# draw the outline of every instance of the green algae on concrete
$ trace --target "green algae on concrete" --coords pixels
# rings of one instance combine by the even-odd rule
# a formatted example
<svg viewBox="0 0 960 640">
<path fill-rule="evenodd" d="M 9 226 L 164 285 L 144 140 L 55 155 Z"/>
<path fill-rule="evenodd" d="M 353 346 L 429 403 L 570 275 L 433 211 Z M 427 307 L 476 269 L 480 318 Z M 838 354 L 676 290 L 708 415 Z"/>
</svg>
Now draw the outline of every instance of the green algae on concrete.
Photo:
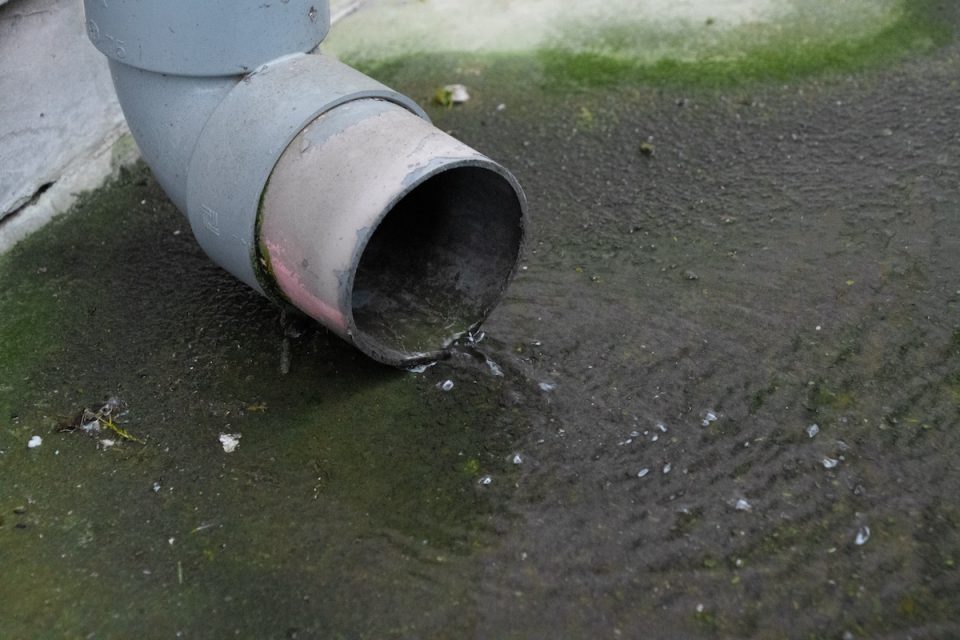
<svg viewBox="0 0 960 640">
<path fill-rule="evenodd" d="M 438 58 L 452 54 L 477 63 L 503 57 L 532 56 L 540 63 L 547 84 L 594 86 L 626 81 L 662 84 L 719 86 L 747 81 L 784 80 L 820 71 L 850 71 L 915 52 L 929 51 L 949 40 L 952 31 L 942 15 L 954 9 L 937 0 L 860 0 L 840 3 L 827 0 L 742 0 L 723 2 L 664 2 L 660 0 L 562 3 L 551 0 L 506 3 L 496 0 L 469 3 L 429 0 L 422 2 L 382 2 L 374 10 L 346 19 L 323 45 L 326 50 L 364 68 L 375 68 L 395 59 Z"/>
<path fill-rule="evenodd" d="M 442 569 L 489 545 L 497 513 L 489 499 L 499 489 L 478 484 L 480 473 L 508 477 L 506 422 L 496 416 L 502 385 L 500 379 L 470 367 L 417 376 L 376 365 L 329 334 L 305 324 L 285 338 L 278 309 L 211 264 L 189 235 L 188 227 L 141 165 L 115 184 L 83 199 L 74 212 L 18 245 L 0 264 L 0 325 L 3 383 L 0 387 L 0 556 L 0 636 L 140 636 L 147 628 L 169 637 L 185 629 L 200 637 L 235 629 L 257 637 L 281 636 L 294 627 L 313 637 L 369 627 L 369 634 L 405 624 L 399 615 L 425 596 L 419 587 L 394 592 L 408 561 Z M 104 430 L 98 437 L 58 431 L 57 424 L 83 407 L 96 407 L 111 395 L 130 405 L 122 424 L 147 443 L 102 442 L 115 437 Z M 396 600 L 389 614 L 362 621 L 346 603 L 371 599 Z M 240 447 L 229 455 L 219 446 L 219 433 L 241 433 Z M 283 339 L 292 340 L 290 374 L 279 375 Z M 463 599 L 467 583 L 453 583 L 443 598 Z M 392 567 L 381 558 L 390 548 L 408 559 Z M 436 388 L 438 374 L 457 382 L 451 394 Z M 44 438 L 41 447 L 28 450 L 26 443 L 33 434 Z M 256 605 L 273 597 L 270 614 Z"/>
</svg>

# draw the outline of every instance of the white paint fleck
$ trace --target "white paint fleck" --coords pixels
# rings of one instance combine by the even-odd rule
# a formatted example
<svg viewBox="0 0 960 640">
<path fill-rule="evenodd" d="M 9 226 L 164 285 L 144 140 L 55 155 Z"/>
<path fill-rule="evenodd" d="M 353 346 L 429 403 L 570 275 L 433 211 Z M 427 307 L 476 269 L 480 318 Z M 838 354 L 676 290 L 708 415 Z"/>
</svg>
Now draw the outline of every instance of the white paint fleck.
<svg viewBox="0 0 960 640">
<path fill-rule="evenodd" d="M 239 445 L 242 435 L 238 433 L 233 434 L 221 433 L 219 436 L 219 441 L 226 453 L 231 453 L 235 451 Z"/>
<path fill-rule="evenodd" d="M 858 531 L 855 538 L 855 544 L 858 546 L 862 546 L 870 539 L 871 533 L 869 526 L 861 526 Z"/>
<path fill-rule="evenodd" d="M 449 97 L 450 102 L 453 104 L 461 104 L 470 100 L 470 95 L 467 87 L 462 84 L 453 84 L 444 86 L 444 91 Z"/>
<path fill-rule="evenodd" d="M 27 447 L 31 449 L 36 448 L 42 445 L 42 437 L 38 435 L 34 435 L 28 440 Z"/>
<path fill-rule="evenodd" d="M 838 466 L 839 460 L 828 457 L 824 457 L 822 461 L 822 465 L 827 469 L 832 469 Z"/>
<path fill-rule="evenodd" d="M 642 478 L 649 474 L 649 468 L 643 468 L 638 471 L 637 476 L 638 478 Z"/>
</svg>

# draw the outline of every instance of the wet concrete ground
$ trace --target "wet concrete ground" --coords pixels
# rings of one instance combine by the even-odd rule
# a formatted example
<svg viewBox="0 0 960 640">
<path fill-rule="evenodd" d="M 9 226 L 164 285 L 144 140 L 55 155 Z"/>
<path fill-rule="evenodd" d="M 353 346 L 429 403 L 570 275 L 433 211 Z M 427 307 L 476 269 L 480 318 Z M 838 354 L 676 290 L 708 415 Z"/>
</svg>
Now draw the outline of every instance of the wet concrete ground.
<svg viewBox="0 0 960 640">
<path fill-rule="evenodd" d="M 436 123 L 515 170 L 531 201 L 531 232 L 522 270 L 478 343 L 419 375 L 385 369 L 319 329 L 299 324 L 281 329 L 280 312 L 207 261 L 146 169 L 136 169 L 0 260 L 0 635 L 7 637 L 536 638 L 622 637 L 947 638 L 960 634 L 960 477 L 956 460 L 960 419 L 960 107 L 956 102 L 960 47 L 947 43 L 870 65 L 766 81 L 706 83 L 661 82 L 626 73 L 589 86 L 565 81 L 544 57 L 443 56 L 370 67 L 377 76 L 427 103 L 439 84 L 465 82 L 474 97 L 459 109 L 430 108 Z M 121 427 L 147 444 L 57 430 L 84 407 L 96 409 L 113 395 L 127 404 Z M 220 433 L 242 434 L 237 451 L 224 453 Z M 955 11 L 943 4 L 943 21 L 957 25 Z"/>
</svg>

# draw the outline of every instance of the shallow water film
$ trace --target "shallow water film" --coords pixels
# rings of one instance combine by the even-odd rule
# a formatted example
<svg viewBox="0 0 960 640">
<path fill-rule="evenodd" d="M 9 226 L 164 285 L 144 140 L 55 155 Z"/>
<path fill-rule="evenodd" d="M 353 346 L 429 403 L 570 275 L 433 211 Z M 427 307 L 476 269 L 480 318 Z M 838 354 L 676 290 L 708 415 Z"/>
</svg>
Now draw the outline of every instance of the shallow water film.
<svg viewBox="0 0 960 640">
<path fill-rule="evenodd" d="M 519 274 L 479 335 L 419 374 L 375 364 L 321 328 L 282 312 L 211 263 L 197 247 L 185 222 L 142 165 L 84 200 L 77 208 L 0 259 L 0 637 L 501 638 L 948 638 L 960 635 L 960 108 L 960 49 L 951 36 L 958 21 L 954 3 L 925 2 L 922 16 L 840 58 L 754 63 L 677 62 L 675 78 L 654 67 L 539 51 L 529 55 L 438 54 L 368 63 L 367 71 L 425 104 L 436 124 L 512 169 L 530 200 L 530 231 Z M 436 88 L 455 82 L 467 85 L 471 99 L 457 107 L 435 104 Z"/>
</svg>

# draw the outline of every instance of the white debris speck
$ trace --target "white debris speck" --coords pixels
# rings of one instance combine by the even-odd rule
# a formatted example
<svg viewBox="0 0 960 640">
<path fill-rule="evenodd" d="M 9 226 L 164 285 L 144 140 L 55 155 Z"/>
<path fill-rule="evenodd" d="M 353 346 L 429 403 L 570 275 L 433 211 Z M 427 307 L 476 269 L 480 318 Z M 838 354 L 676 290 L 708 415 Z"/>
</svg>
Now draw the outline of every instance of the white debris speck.
<svg viewBox="0 0 960 640">
<path fill-rule="evenodd" d="M 94 419 L 88 422 L 80 424 L 80 429 L 87 434 L 94 434 L 99 433 L 100 429 L 100 423 L 98 419 L 94 418 Z"/>
<path fill-rule="evenodd" d="M 168 539 L 168 543 L 171 547 L 172 546 L 175 544 L 175 537 L 171 537 L 169 538 Z"/>
<path fill-rule="evenodd" d="M 448 379 L 444 381 L 437 384 L 437 388 L 445 392 L 449 392 L 454 388 L 455 384 L 453 381 Z"/>
<path fill-rule="evenodd" d="M 436 362 L 431 362 L 429 363 L 422 364 L 408 368 L 407 367 L 407 371 L 411 373 L 418 374 L 424 373 L 425 371 L 436 364 Z"/>
<path fill-rule="evenodd" d="M 659 438 L 659 436 L 658 434 L 654 434 L 651 438 L 652 443 L 653 442 L 657 442 Z"/>
<path fill-rule="evenodd" d="M 638 471 L 637 476 L 638 478 L 642 478 L 649 474 L 649 468 L 643 468 Z"/>
<path fill-rule="evenodd" d="M 820 325 L 816 325 L 815 329 L 816 331 L 820 331 L 822 330 L 822 326 Z"/>
<path fill-rule="evenodd" d="M 28 440 L 27 447 L 31 449 L 36 448 L 42 445 L 42 438 L 38 435 L 34 435 Z"/>
<path fill-rule="evenodd" d="M 104 438 L 99 441 L 100 446 L 104 451 L 112 447 L 116 444 L 116 440 L 108 438 Z"/>
<path fill-rule="evenodd" d="M 833 469 L 839 464 L 839 460 L 827 457 L 826 457 L 821 461 L 824 468 L 829 469 Z"/>
<path fill-rule="evenodd" d="M 523 463 L 523 458 L 521 454 L 519 453 L 515 453 L 512 457 L 511 461 L 515 465 L 519 465 Z"/>
<path fill-rule="evenodd" d="M 504 103 L 500 103 L 496 108 L 497 111 L 500 112 L 504 111 L 506 108 L 506 104 Z"/>
<path fill-rule="evenodd" d="M 717 415 L 711 410 L 708 410 L 705 414 L 702 422 L 702 426 L 707 427 L 718 419 Z"/>
<path fill-rule="evenodd" d="M 855 543 L 857 546 L 861 546 L 865 544 L 870 538 L 871 532 L 869 526 L 861 526 L 858 531 L 855 538 Z"/>
<path fill-rule="evenodd" d="M 160 482 L 154 482 L 152 486 L 152 489 L 155 493 L 159 493 L 161 489 L 161 485 Z"/>
<path fill-rule="evenodd" d="M 735 509 L 739 511 L 752 511 L 752 506 L 749 501 L 744 498 L 738 498 L 735 504 Z"/>
<path fill-rule="evenodd" d="M 806 432 L 809 438 L 814 438 L 818 434 L 820 430 L 819 425 L 814 423 L 810 425 L 806 428 Z"/>
<path fill-rule="evenodd" d="M 482 485 L 483 486 L 488 486 L 492 484 L 493 480 L 491 476 L 489 475 L 485 475 L 479 479 L 478 484 Z"/>
<path fill-rule="evenodd" d="M 702 613 L 704 610 L 704 605 L 701 603 L 700 603 L 696 605 L 696 612 L 698 613 Z"/>
<path fill-rule="evenodd" d="M 504 375 L 502 369 L 493 361 L 487 358 L 486 364 L 490 370 L 493 375 L 497 377 L 503 377 Z"/>
<path fill-rule="evenodd" d="M 632 431 L 629 433 L 630 438 L 636 438 L 640 436 L 640 432 L 636 430 Z"/>
<path fill-rule="evenodd" d="M 455 104 L 461 104 L 470 100 L 470 95 L 467 87 L 462 84 L 453 84 L 444 86 L 443 91 L 448 97 L 450 103 Z"/>
<path fill-rule="evenodd" d="M 232 434 L 221 433 L 219 436 L 219 440 L 225 452 L 230 453 L 234 452 L 237 448 L 242 435 L 238 433 Z"/>
<path fill-rule="evenodd" d="M 550 392 L 556 389 L 556 384 L 547 382 L 540 382 L 538 385 L 541 390 L 545 392 Z"/>
<path fill-rule="evenodd" d="M 667 474 L 671 471 L 672 467 L 672 463 L 668 463 L 663 467 L 662 472 L 663 474 Z"/>
<path fill-rule="evenodd" d="M 662 433 L 666 433 L 668 432 L 668 428 L 662 423 L 658 423 L 656 426 Z"/>
</svg>

